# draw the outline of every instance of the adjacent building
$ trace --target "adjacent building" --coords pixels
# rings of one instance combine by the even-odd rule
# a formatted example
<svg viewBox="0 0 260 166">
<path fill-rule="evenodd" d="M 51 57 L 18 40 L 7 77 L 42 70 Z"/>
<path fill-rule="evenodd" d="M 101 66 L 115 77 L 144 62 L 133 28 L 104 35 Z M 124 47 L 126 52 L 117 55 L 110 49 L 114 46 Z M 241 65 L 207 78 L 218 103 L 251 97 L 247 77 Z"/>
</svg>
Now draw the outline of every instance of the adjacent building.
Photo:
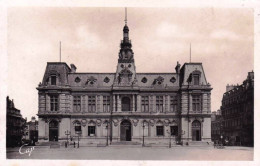
<svg viewBox="0 0 260 166">
<path fill-rule="evenodd" d="M 223 120 L 222 122 L 223 128 L 223 135 L 228 141 L 230 145 L 235 145 L 254 146 L 254 72 L 253 72 L 248 72 L 248 75 L 241 85 L 227 85 L 226 90 L 223 96 L 222 101 L 221 112 Z"/>
<path fill-rule="evenodd" d="M 222 127 L 222 121 L 221 110 L 216 110 L 218 111 L 214 111 L 212 112 L 211 123 L 211 137 L 213 142 L 221 141 Z"/>
<path fill-rule="evenodd" d="M 25 141 L 26 142 L 30 142 L 28 143 L 35 144 L 33 143 L 38 142 L 38 122 L 34 116 L 32 118 L 31 116 L 31 121 L 27 122 L 26 123 L 25 129 L 24 132 L 24 137 L 23 137 Z"/>
<path fill-rule="evenodd" d="M 126 23 L 123 29 L 123 40 L 121 40 L 117 66 L 115 73 L 102 73 L 76 72 L 77 67 L 73 64 L 69 66 L 63 62 L 48 62 L 46 68 L 42 81 L 37 87 L 39 100 L 38 116 L 39 124 L 39 142 L 55 141 L 64 142 L 69 138 L 77 140 L 80 136 L 80 144 L 97 143 L 105 143 L 108 139 L 110 143 L 130 141 L 141 143 L 144 136 L 145 144 L 152 143 L 168 143 L 171 135 L 173 143 L 182 142 L 211 142 L 211 86 L 208 82 L 203 68 L 202 63 L 186 63 L 181 66 L 178 62 L 175 68 L 167 73 L 136 73 L 135 57 L 132 47 L 132 43 L 129 37 L 129 29 Z"/>
<path fill-rule="evenodd" d="M 13 147 L 18 146 L 22 144 L 22 138 L 24 130 L 25 123 L 25 119 L 23 118 L 19 109 L 15 108 L 14 101 L 9 99 L 9 96 L 7 96 L 6 101 L 6 112 L 7 110 L 6 117 L 6 146 L 9 147 Z"/>
</svg>

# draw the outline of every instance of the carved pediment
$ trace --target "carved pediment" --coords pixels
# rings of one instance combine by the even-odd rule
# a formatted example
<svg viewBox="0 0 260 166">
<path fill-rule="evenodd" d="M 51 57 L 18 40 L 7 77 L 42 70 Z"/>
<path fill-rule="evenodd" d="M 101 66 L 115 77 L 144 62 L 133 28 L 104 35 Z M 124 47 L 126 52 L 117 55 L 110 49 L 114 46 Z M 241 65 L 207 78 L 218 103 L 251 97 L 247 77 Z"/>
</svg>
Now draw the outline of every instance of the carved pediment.
<svg viewBox="0 0 260 166">
<path fill-rule="evenodd" d="M 125 74 L 127 75 L 132 74 L 130 75 L 134 74 L 126 67 L 122 70 L 121 70 L 120 74 Z"/>
<path fill-rule="evenodd" d="M 121 84 L 130 84 L 132 80 L 132 76 L 133 74 L 126 66 L 119 74 L 118 79 L 118 83 Z"/>
<path fill-rule="evenodd" d="M 164 79 L 164 78 L 160 76 L 158 77 L 155 79 L 154 78 L 153 85 L 161 85 L 163 83 Z"/>
<path fill-rule="evenodd" d="M 91 76 L 87 79 L 86 84 L 87 85 L 94 85 L 96 83 L 97 79 L 95 77 Z"/>
</svg>

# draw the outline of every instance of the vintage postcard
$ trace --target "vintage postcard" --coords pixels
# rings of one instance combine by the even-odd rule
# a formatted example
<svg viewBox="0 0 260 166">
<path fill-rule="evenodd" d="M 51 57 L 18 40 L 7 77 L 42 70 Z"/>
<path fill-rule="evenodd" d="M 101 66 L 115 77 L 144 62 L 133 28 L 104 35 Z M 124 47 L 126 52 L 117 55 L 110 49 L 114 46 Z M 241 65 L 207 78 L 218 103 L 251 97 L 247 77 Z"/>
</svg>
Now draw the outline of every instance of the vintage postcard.
<svg viewBox="0 0 260 166">
<path fill-rule="evenodd" d="M 26 6 L 10 4 L 3 7 L 3 31 L 0 35 L 5 36 L 3 44 L 3 61 L 1 81 L 3 93 L 1 95 L 2 121 L 1 146 L 4 150 L 0 153 L 5 163 L 23 165 L 32 161 L 69 165 L 97 164 L 133 164 L 137 165 L 162 163 L 167 161 L 173 164 L 177 161 L 181 164 L 195 164 L 191 161 L 199 161 L 203 165 L 217 165 L 221 161 L 228 165 L 250 164 L 255 165 L 259 164 L 256 151 L 257 143 L 255 104 L 256 95 L 254 74 L 257 69 L 253 66 L 257 61 L 255 53 L 257 45 L 257 23 L 260 19 L 260 13 L 253 3 L 236 2 L 230 6 L 222 5 L 166 5 L 156 6 L 157 2 L 147 5 L 84 5 Z"/>
</svg>

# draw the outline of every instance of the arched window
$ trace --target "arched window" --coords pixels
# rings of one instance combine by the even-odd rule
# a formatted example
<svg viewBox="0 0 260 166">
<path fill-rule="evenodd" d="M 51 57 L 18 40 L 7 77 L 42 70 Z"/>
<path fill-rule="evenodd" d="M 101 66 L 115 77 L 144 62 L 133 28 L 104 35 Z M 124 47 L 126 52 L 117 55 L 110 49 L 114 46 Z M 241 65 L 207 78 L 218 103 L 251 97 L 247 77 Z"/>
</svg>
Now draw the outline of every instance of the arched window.
<svg viewBox="0 0 260 166">
<path fill-rule="evenodd" d="M 164 126 L 163 122 L 159 120 L 156 125 L 156 135 L 159 136 L 164 136 Z"/>
<path fill-rule="evenodd" d="M 88 136 L 95 136 L 96 134 L 96 123 L 92 120 L 91 120 L 88 125 Z"/>
<path fill-rule="evenodd" d="M 75 130 L 76 135 L 77 134 L 81 133 L 81 123 L 78 121 L 77 120 L 74 124 Z"/>
</svg>

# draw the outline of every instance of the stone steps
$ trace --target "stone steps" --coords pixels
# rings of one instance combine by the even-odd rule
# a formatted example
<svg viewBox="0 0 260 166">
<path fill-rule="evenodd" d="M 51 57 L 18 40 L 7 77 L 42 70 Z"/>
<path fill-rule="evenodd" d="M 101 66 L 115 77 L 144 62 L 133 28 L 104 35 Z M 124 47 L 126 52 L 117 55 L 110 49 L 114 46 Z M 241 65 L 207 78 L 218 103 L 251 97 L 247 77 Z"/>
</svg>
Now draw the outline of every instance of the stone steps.
<svg viewBox="0 0 260 166">
<path fill-rule="evenodd" d="M 56 145 L 60 145 L 60 143 L 58 142 L 52 141 L 48 141 L 50 142 L 36 142 L 36 146 L 47 146 Z"/>
<path fill-rule="evenodd" d="M 213 143 L 211 142 L 195 141 L 190 141 L 189 144 L 189 146 L 213 146 Z M 185 143 L 185 145 L 186 145 L 186 144 Z"/>
<path fill-rule="evenodd" d="M 141 145 L 141 143 L 137 142 L 125 141 L 121 141 L 119 142 L 111 142 L 111 145 Z"/>
</svg>

